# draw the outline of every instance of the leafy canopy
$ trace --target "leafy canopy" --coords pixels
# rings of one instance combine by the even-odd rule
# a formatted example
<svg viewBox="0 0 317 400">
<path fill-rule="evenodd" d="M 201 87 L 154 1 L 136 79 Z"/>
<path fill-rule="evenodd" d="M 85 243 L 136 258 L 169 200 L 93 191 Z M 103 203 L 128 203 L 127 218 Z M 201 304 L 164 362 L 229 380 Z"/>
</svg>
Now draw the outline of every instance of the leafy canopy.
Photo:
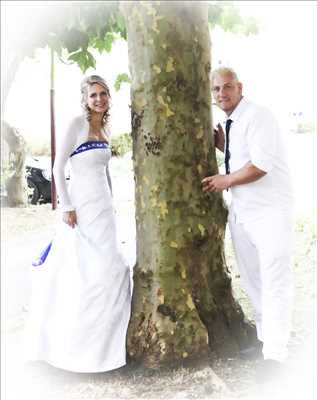
<svg viewBox="0 0 317 400">
<path fill-rule="evenodd" d="M 82 1 L 72 2 L 64 1 L 55 3 L 32 3 L 25 2 L 25 24 L 14 30 L 11 47 L 16 52 L 23 52 L 23 57 L 33 55 L 36 49 L 48 46 L 53 49 L 62 61 L 66 63 L 76 63 L 84 73 L 89 68 L 96 68 L 96 60 L 91 50 L 96 49 L 100 54 L 111 51 L 113 43 L 120 38 L 127 40 L 127 32 L 124 18 L 120 11 L 120 1 L 98 1 L 90 2 Z M 258 28 L 256 20 L 252 18 L 245 20 L 240 16 L 239 11 L 232 2 L 218 1 L 208 3 L 208 18 L 210 29 L 219 26 L 226 31 L 247 34 L 257 34 Z M 118 75 L 115 85 L 117 91 L 122 82 L 130 82 L 129 74 L 123 73 Z"/>
<path fill-rule="evenodd" d="M 208 6 L 208 17 L 209 25 L 211 29 L 215 28 L 218 24 L 224 31 L 228 31 L 234 33 L 241 33 L 245 35 L 257 34 L 259 29 L 257 20 L 253 17 L 251 17 L 244 19 L 240 16 L 238 8 L 232 2 L 228 1 L 219 1 L 215 2 L 210 2 Z"/>
</svg>

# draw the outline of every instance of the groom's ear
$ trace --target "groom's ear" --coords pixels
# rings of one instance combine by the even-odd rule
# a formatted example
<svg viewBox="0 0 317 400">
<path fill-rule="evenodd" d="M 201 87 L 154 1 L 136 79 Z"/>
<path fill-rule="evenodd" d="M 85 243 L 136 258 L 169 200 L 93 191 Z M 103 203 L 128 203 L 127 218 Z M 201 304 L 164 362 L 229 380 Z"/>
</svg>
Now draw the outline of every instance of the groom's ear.
<svg viewBox="0 0 317 400">
<path fill-rule="evenodd" d="M 243 84 L 240 82 L 238 82 L 239 94 L 242 95 L 243 88 Z"/>
</svg>

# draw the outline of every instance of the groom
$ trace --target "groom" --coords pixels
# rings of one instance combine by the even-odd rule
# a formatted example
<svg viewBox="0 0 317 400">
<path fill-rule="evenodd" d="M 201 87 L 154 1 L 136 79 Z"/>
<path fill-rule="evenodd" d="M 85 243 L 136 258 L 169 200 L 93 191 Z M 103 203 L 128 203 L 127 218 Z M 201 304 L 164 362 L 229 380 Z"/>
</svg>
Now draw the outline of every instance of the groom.
<svg viewBox="0 0 317 400">
<path fill-rule="evenodd" d="M 225 153 L 226 174 L 206 177 L 202 181 L 203 191 L 208 192 L 228 190 L 230 188 L 232 196 L 228 219 L 233 245 L 242 283 L 250 299 L 255 311 L 255 318 L 258 340 L 263 343 L 263 361 L 259 368 L 257 375 L 258 380 L 269 380 L 278 375 L 287 357 L 287 345 L 290 333 L 292 294 L 292 279 L 291 256 L 293 246 L 292 205 L 293 201 L 289 171 L 286 160 L 285 145 L 275 117 L 269 110 L 248 101 L 242 94 L 242 85 L 233 69 L 222 67 L 212 72 L 212 92 L 217 105 L 226 113 L 224 132 L 220 127 L 215 135 L 215 146 Z"/>
</svg>

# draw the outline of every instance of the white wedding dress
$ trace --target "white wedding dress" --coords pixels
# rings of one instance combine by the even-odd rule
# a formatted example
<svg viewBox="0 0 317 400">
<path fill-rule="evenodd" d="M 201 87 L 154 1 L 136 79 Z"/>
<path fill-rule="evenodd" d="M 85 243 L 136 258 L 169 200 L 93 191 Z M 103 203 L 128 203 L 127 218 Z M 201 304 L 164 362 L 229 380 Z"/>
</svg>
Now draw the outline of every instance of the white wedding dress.
<svg viewBox="0 0 317 400">
<path fill-rule="evenodd" d="M 88 124 L 82 116 L 73 121 L 59 147 L 54 166 L 54 175 L 62 211 L 76 209 L 77 225 L 74 229 L 61 222 L 49 247 L 31 269 L 32 293 L 26 331 L 26 360 L 43 360 L 58 368 L 78 372 L 100 372 L 122 367 L 126 362 L 126 336 L 130 313 L 130 271 L 119 252 L 116 233 L 115 218 L 111 192 L 106 174 L 106 167 L 110 158 L 111 152 L 108 143 L 87 141 Z M 68 158 L 70 165 L 70 188 L 67 192 L 64 170 Z"/>
</svg>

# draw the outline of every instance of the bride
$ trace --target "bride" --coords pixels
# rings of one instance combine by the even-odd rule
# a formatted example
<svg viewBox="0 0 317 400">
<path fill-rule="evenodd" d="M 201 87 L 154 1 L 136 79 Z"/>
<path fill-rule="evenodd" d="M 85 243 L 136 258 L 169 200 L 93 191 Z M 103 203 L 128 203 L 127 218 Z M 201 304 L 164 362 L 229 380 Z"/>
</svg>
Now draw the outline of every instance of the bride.
<svg viewBox="0 0 317 400">
<path fill-rule="evenodd" d="M 107 84 L 101 77 L 94 75 L 84 79 L 81 86 L 84 115 L 73 119 L 58 146 L 53 171 L 64 223 L 60 224 L 52 241 L 32 268 L 32 292 L 29 315 L 27 323 L 27 337 L 26 356 L 28 360 L 41 360 L 62 369 L 78 372 L 102 372 L 121 367 L 126 364 L 126 335 L 130 314 L 130 272 L 118 249 L 114 214 L 109 177 L 106 172 L 111 153 L 107 128 L 110 94 Z M 69 191 L 67 190 L 64 169 L 69 159 L 71 176 Z"/>
</svg>

